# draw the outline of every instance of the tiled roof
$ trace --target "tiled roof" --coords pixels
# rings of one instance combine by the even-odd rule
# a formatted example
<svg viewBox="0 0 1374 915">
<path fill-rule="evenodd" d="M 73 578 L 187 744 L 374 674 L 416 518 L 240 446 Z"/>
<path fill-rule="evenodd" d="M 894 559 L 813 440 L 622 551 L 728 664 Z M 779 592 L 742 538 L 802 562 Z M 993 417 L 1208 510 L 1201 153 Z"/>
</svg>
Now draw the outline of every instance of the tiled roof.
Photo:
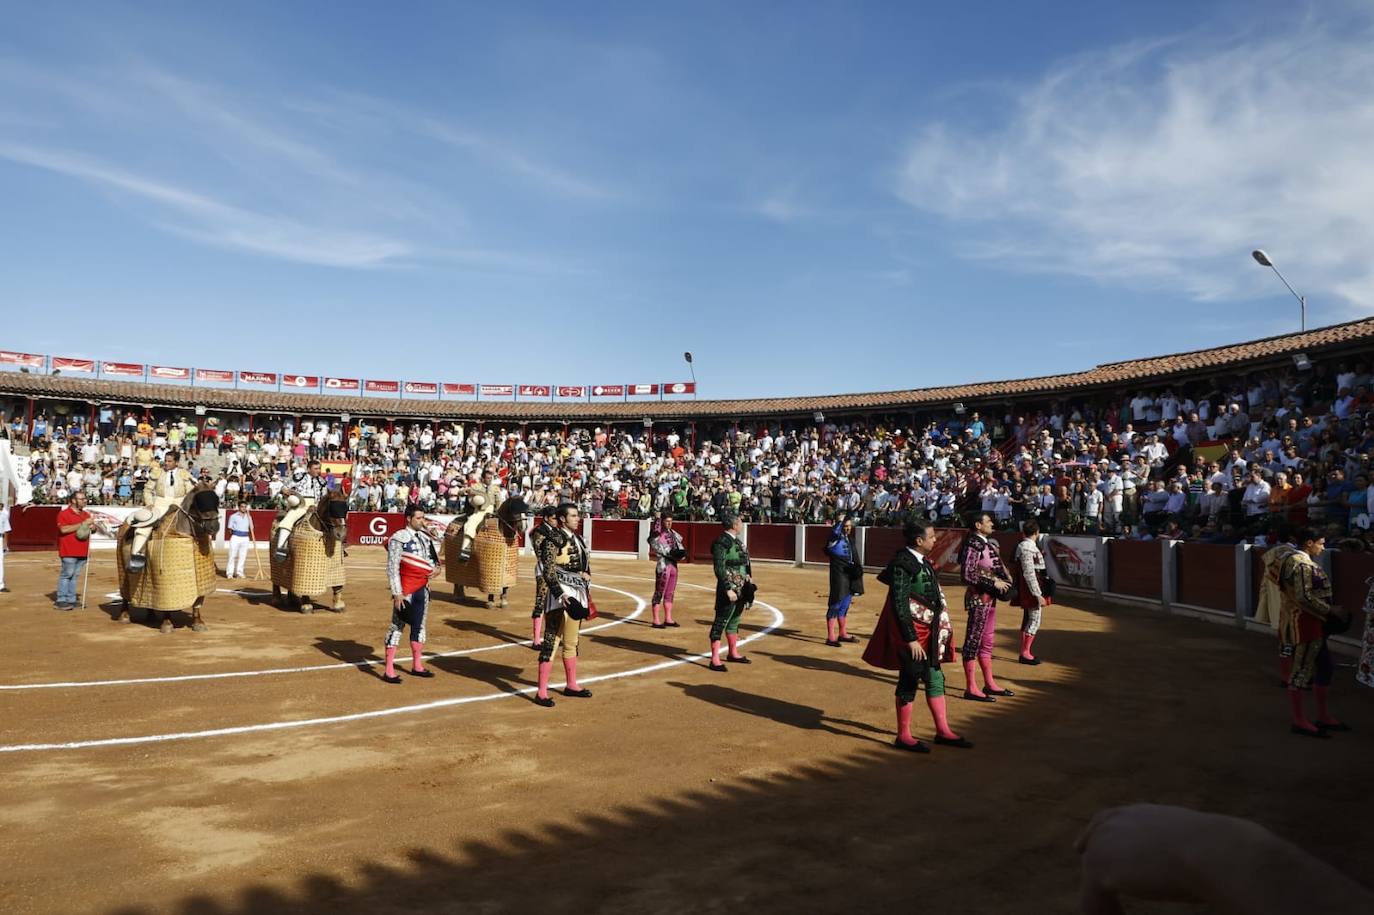
<svg viewBox="0 0 1374 915">
<path fill-rule="evenodd" d="M 635 420 L 648 415 L 657 419 L 718 419 L 743 416 L 769 416 L 834 411 L 905 409 L 968 402 L 1048 397 L 1089 388 L 1163 382 L 1175 377 L 1258 366 L 1302 352 L 1316 357 L 1326 351 L 1349 351 L 1367 347 L 1374 351 L 1374 320 L 1370 318 L 1308 331 L 1203 350 L 1103 364 L 1085 371 L 1046 376 L 899 391 L 778 398 L 703 401 L 685 400 L 588 403 L 572 402 L 483 402 L 385 398 L 223 389 L 0 372 L 0 394 L 80 400 L 120 402 L 191 411 L 199 404 L 215 410 L 312 416 L 348 413 L 360 416 L 546 421 Z"/>
</svg>

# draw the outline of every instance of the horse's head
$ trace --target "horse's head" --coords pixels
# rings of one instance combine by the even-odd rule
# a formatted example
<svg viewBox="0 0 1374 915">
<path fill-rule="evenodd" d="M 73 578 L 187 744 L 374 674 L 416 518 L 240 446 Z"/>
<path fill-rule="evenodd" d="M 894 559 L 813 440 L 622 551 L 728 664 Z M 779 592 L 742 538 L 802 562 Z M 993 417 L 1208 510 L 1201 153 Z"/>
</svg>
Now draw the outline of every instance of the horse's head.
<svg viewBox="0 0 1374 915">
<path fill-rule="evenodd" d="M 218 533 L 220 522 L 219 518 L 220 500 L 213 487 L 203 483 L 187 495 L 182 504 L 182 508 L 188 519 L 192 534 L 201 539 L 214 537 Z"/>
<path fill-rule="evenodd" d="M 525 524 L 530 511 L 528 504 L 521 498 L 517 496 L 502 502 L 497 511 L 498 518 L 506 525 L 518 530 L 523 530 Z"/>
<path fill-rule="evenodd" d="M 342 541 L 346 538 L 348 507 L 348 498 L 339 490 L 330 490 L 316 506 L 316 521 L 320 529 L 332 540 Z"/>
</svg>

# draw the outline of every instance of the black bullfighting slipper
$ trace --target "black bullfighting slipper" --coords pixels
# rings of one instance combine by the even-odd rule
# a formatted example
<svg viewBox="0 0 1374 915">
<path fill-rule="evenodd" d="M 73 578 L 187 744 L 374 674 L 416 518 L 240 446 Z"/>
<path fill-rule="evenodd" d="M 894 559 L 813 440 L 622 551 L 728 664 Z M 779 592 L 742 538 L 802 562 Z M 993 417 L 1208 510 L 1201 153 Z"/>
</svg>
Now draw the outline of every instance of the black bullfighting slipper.
<svg viewBox="0 0 1374 915">
<path fill-rule="evenodd" d="M 667 628 L 666 624 L 656 623 L 652 623 L 650 628 L 657 629 L 663 629 Z"/>
<path fill-rule="evenodd" d="M 1003 688 L 997 689 L 985 688 L 985 694 L 992 696 L 1012 697 L 1016 694 L 1012 690 Z"/>
<path fill-rule="evenodd" d="M 571 690 L 566 688 L 562 690 L 563 695 L 576 698 L 591 698 L 593 694 L 589 689 L 583 688 L 576 690 Z"/>
<path fill-rule="evenodd" d="M 728 671 L 728 667 L 723 663 L 721 664 L 708 664 L 709 669 L 716 672 L 724 672 Z"/>
<path fill-rule="evenodd" d="M 825 642 L 826 645 L 830 647 L 840 647 L 841 643 L 837 640 L 833 640 L 827 639 Z"/>
<path fill-rule="evenodd" d="M 550 697 L 543 697 L 543 698 L 536 696 L 533 701 L 536 705 L 547 708 L 551 708 L 555 705 L 554 700 Z"/>
<path fill-rule="evenodd" d="M 956 737 L 950 738 L 937 735 L 934 739 L 937 745 L 958 748 L 973 748 L 973 742 L 963 737 Z"/>
<path fill-rule="evenodd" d="M 1354 729 L 1348 724 L 1343 722 L 1319 722 L 1317 724 L 1318 729 L 1327 732 L 1350 732 Z"/>
<path fill-rule="evenodd" d="M 673 628 L 680 628 L 680 623 L 673 621 L 669 621 L 664 624 L 666 627 Z"/>
<path fill-rule="evenodd" d="M 381 677 L 382 681 L 391 684 L 399 684 L 402 682 L 402 678 L 398 675 L 388 676 L 382 673 Z"/>
<path fill-rule="evenodd" d="M 1018 663 L 1025 665 L 1032 665 L 1030 666 L 1038 665 L 1042 663 L 1040 659 L 1032 657 L 1030 658 L 1023 656 L 1018 656 Z"/>
<path fill-rule="evenodd" d="M 847 643 L 856 643 L 860 640 L 858 638 L 851 635 L 847 635 L 839 638 L 838 642 Z"/>
<path fill-rule="evenodd" d="M 418 670 L 420 671 L 410 670 L 409 672 L 411 676 L 422 678 L 433 678 L 435 675 L 431 669 Z"/>
<path fill-rule="evenodd" d="M 899 739 L 895 739 L 893 745 L 898 749 L 910 752 L 923 753 L 930 753 L 931 751 L 928 745 L 919 740 L 912 744 L 908 744 Z"/>
<path fill-rule="evenodd" d="M 1330 739 L 1330 735 L 1321 729 L 1311 730 L 1295 724 L 1290 727 L 1290 732 L 1296 735 L 1310 738 L 1321 739 Z"/>
<path fill-rule="evenodd" d="M 995 702 L 996 700 L 990 696 L 984 695 L 976 695 L 966 691 L 964 695 L 965 699 L 978 702 L 991 703 Z"/>
<path fill-rule="evenodd" d="M 728 655 L 725 661 L 729 663 L 746 664 L 752 663 L 748 657 L 744 656 L 734 657 Z"/>
</svg>

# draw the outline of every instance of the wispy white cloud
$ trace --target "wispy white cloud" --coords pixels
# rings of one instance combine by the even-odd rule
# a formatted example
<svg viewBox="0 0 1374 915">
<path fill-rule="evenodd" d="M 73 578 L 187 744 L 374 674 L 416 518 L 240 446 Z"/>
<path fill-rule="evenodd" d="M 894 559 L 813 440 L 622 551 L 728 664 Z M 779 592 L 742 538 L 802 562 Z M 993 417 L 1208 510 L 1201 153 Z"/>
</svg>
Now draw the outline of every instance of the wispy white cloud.
<svg viewBox="0 0 1374 915">
<path fill-rule="evenodd" d="M 0 158 L 74 178 L 140 203 L 139 212 L 157 228 L 200 243 L 304 263 L 350 268 L 393 266 L 423 261 L 504 274 L 574 275 L 587 268 L 565 258 L 473 242 L 476 232 L 461 194 L 407 168 L 417 142 L 464 149 L 479 161 L 472 174 L 511 172 L 560 198 L 606 200 L 613 192 L 481 131 L 459 128 L 437 116 L 408 110 L 382 99 L 361 98 L 322 91 L 323 97 L 268 98 L 173 71 L 142 57 L 56 70 L 15 58 L 0 63 Z M 398 132 L 408 134 L 405 146 L 395 143 Z M 484 240 L 495 235 L 487 225 Z"/>
<path fill-rule="evenodd" d="M 169 230 L 206 243 L 294 261 L 327 266 L 360 268 L 390 265 L 412 254 L 412 247 L 405 241 L 371 234 L 342 232 L 237 207 L 191 190 L 132 173 L 74 152 L 0 142 L 0 158 L 73 178 L 153 204 L 160 210 L 159 221 Z"/>
<path fill-rule="evenodd" d="M 601 184 L 574 174 L 491 136 L 427 115 L 410 115 L 403 120 L 414 130 L 455 148 L 466 150 L 510 173 L 529 179 L 542 186 L 566 196 L 591 200 L 607 200 L 617 196 L 611 189 Z"/>
<path fill-rule="evenodd" d="M 898 195 L 913 206 L 951 219 L 961 253 L 1027 270 L 1063 273 L 1137 287 L 1174 290 L 1203 301 L 1273 292 L 1277 282 L 1248 259 L 1252 247 L 1265 247 L 1288 268 L 1288 277 L 1314 297 L 1343 299 L 1328 315 L 1340 319 L 1374 299 L 1374 171 L 1367 166 L 1374 143 L 1374 20 L 1366 12 L 1357 21 L 1281 23 L 1272 34 L 1241 33 L 1207 40 L 1191 36 L 1139 42 L 1062 61 L 1030 87 L 1012 94 L 1009 114 L 990 132 L 947 123 L 930 124 L 906 150 L 897 180 Z"/>
</svg>

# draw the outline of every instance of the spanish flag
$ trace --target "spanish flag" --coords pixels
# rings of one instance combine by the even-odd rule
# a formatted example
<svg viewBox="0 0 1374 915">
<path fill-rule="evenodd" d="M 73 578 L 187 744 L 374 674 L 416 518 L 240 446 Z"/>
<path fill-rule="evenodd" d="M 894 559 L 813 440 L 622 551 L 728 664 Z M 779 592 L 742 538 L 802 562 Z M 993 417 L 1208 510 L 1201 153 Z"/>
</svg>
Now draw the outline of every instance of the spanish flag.
<svg viewBox="0 0 1374 915">
<path fill-rule="evenodd" d="M 1228 441 L 1205 441 L 1198 444 L 1193 451 L 1194 455 L 1201 455 L 1206 461 L 1219 461 L 1226 456 L 1231 446 Z"/>
<path fill-rule="evenodd" d="M 354 462 L 350 461 L 334 461 L 326 460 L 321 462 L 321 468 L 324 474 L 332 474 L 337 479 L 343 479 L 352 476 L 353 472 Z"/>
</svg>

